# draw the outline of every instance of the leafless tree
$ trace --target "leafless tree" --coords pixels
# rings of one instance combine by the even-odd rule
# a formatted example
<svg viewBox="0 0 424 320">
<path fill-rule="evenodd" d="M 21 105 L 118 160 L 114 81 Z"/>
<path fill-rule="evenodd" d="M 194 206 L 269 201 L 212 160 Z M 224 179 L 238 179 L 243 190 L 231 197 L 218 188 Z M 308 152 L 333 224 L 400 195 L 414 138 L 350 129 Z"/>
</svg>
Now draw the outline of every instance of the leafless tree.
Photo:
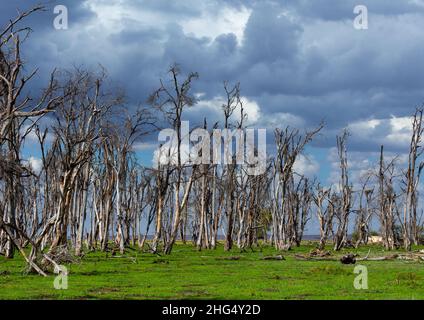
<svg viewBox="0 0 424 320">
<path fill-rule="evenodd" d="M 352 202 L 352 187 L 349 181 L 348 166 L 347 153 L 347 149 L 346 144 L 349 133 L 345 130 L 342 135 L 337 137 L 337 146 L 338 154 L 340 161 L 340 180 L 339 184 L 340 200 L 340 205 L 336 211 L 335 216 L 337 220 L 337 229 L 335 233 L 334 240 L 334 250 L 338 251 L 345 245 L 348 239 L 348 230 L 349 216 L 351 212 Z"/>
<path fill-rule="evenodd" d="M 424 167 L 424 162 L 418 162 L 424 150 L 421 145 L 424 128 L 422 124 L 423 118 L 423 109 L 417 109 L 413 116 L 412 123 L 412 134 L 409 151 L 408 162 L 408 167 L 404 175 L 403 186 L 404 196 L 403 215 L 401 223 L 403 231 L 403 242 L 405 250 L 410 250 L 412 243 L 416 245 L 419 241 L 419 223 L 417 215 L 418 191 L 418 186 L 422 170 Z"/>
<path fill-rule="evenodd" d="M 274 162 L 273 173 L 274 178 L 273 185 L 273 206 L 272 210 L 273 222 L 273 239 L 276 249 L 281 250 L 289 250 L 292 246 L 296 238 L 296 230 L 297 226 L 296 209 L 297 203 L 293 201 L 292 197 L 294 185 L 294 172 L 293 167 L 296 161 L 297 157 L 301 154 L 305 147 L 313 138 L 317 134 L 321 131 L 323 124 L 317 128 L 307 133 L 303 136 L 299 134 L 298 130 L 292 130 L 288 128 L 281 130 L 277 129 L 275 132 L 277 151 L 276 158 Z M 308 189 L 308 197 L 310 197 Z"/>
<path fill-rule="evenodd" d="M 370 179 L 372 178 L 372 173 L 368 173 L 365 178 L 365 181 L 363 182 L 359 198 L 359 207 L 357 211 L 356 230 L 357 238 L 355 246 L 357 247 L 362 244 L 367 244 L 369 236 L 370 230 L 370 224 L 374 211 L 372 201 L 373 203 L 373 196 L 374 190 L 369 188 Z"/>
<path fill-rule="evenodd" d="M 35 71 L 25 75 L 24 68 L 24 62 L 21 56 L 21 44 L 28 36 L 30 29 L 26 27 L 20 27 L 23 20 L 34 13 L 43 10 L 43 6 L 37 6 L 29 10 L 21 13 L 0 32 L 0 176 L 4 182 L 4 190 L 0 215 L 0 253 L 4 250 L 6 257 L 13 258 L 15 246 L 24 254 L 21 246 L 16 240 L 17 235 L 26 236 L 19 226 L 17 211 L 19 204 L 22 200 L 22 188 L 21 181 L 22 177 L 29 174 L 27 169 L 22 165 L 21 152 L 22 144 L 26 136 L 41 117 L 54 110 L 60 98 L 53 96 L 56 84 L 53 72 L 49 85 L 37 101 L 24 93 L 27 85 L 35 75 Z"/>
<path fill-rule="evenodd" d="M 386 249 L 391 250 L 395 248 L 395 223 L 397 208 L 396 198 L 397 198 L 393 185 L 395 165 L 393 160 L 386 164 L 384 160 L 384 147 L 381 146 L 379 171 L 378 173 L 379 207 L 378 213 L 381 227 L 381 232 L 384 244 Z"/>
<path fill-rule="evenodd" d="M 165 244 L 164 251 L 166 254 L 170 254 L 177 237 L 183 210 L 185 209 L 193 182 L 196 169 L 195 167 L 188 168 L 187 164 L 183 162 L 183 152 L 182 148 L 183 140 L 188 138 L 182 136 L 182 115 L 185 108 L 193 106 L 196 102 L 190 91 L 192 83 L 198 76 L 197 72 L 189 74 L 187 78 L 181 82 L 179 78 L 181 72 L 178 66 L 174 65 L 169 70 L 170 80 L 170 88 L 161 81 L 161 85 L 159 89 L 151 95 L 150 102 L 154 107 L 163 112 L 166 118 L 176 132 L 176 150 L 172 150 L 175 154 L 176 161 L 168 163 L 165 167 L 167 181 L 172 185 L 174 201 L 174 211 L 171 215 L 173 216 L 170 235 Z M 158 228 L 156 238 L 160 237 L 161 216 L 162 212 L 158 210 L 157 226 Z M 158 206 L 163 205 L 159 201 Z"/>
<path fill-rule="evenodd" d="M 314 200 L 316 207 L 316 212 L 319 224 L 320 230 L 320 239 L 318 247 L 321 251 L 324 249 L 328 238 L 333 229 L 333 222 L 334 214 L 335 210 L 334 205 L 331 199 L 331 188 L 325 189 L 318 183 L 314 196 Z"/>
</svg>

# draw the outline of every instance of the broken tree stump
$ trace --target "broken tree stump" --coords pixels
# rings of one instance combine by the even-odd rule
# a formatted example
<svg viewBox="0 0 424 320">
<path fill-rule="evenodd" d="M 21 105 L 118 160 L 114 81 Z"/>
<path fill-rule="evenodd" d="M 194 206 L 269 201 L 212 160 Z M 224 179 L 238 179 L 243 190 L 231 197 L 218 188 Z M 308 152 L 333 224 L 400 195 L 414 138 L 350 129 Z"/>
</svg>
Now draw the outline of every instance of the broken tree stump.
<svg viewBox="0 0 424 320">
<path fill-rule="evenodd" d="M 356 262 L 356 256 L 353 254 L 349 254 L 347 255 L 346 255 L 340 258 L 340 262 L 343 264 L 355 264 Z"/>
</svg>

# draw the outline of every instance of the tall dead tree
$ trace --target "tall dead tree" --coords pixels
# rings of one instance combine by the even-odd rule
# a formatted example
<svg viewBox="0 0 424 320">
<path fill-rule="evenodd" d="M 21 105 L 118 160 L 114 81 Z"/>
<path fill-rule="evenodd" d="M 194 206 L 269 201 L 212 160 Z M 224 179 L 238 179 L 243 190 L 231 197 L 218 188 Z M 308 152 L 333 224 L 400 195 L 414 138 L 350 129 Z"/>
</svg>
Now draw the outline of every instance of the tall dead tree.
<svg viewBox="0 0 424 320">
<path fill-rule="evenodd" d="M 418 186 L 422 170 L 424 167 L 424 162 L 418 162 L 424 150 L 421 145 L 424 128 L 422 124 L 423 118 L 423 109 L 417 109 L 412 119 L 412 134 L 409 151 L 408 161 L 408 165 L 403 182 L 404 184 L 404 199 L 402 223 L 401 223 L 403 230 L 403 242 L 405 250 L 410 250 L 412 243 L 416 245 L 419 243 L 419 223 L 417 214 L 418 198 Z"/>
<path fill-rule="evenodd" d="M 170 165 L 172 169 L 171 180 L 167 181 L 171 183 L 174 200 L 174 211 L 171 215 L 173 215 L 170 235 L 165 244 L 164 251 L 166 254 L 170 254 L 177 237 L 183 211 L 187 203 L 189 195 L 192 185 L 196 168 L 188 166 L 183 160 L 187 155 L 183 154 L 184 150 L 183 141 L 189 138 L 182 136 L 182 130 L 183 112 L 185 108 L 193 106 L 196 101 L 190 92 L 193 80 L 198 79 L 198 73 L 190 73 L 188 77 L 181 82 L 180 77 L 180 68 L 174 64 L 169 71 L 171 86 L 165 85 L 161 80 L 161 86 L 150 98 L 150 103 L 164 114 L 166 119 L 171 126 L 175 133 L 175 150 L 171 150 L 170 159 L 174 160 L 165 165 L 167 171 Z M 158 226 L 161 222 L 162 217 L 159 217 L 163 213 L 158 210 Z M 158 206 L 163 205 L 158 202 Z"/>
<path fill-rule="evenodd" d="M 314 196 L 314 200 L 316 207 L 316 212 L 319 224 L 320 232 L 320 238 L 318 246 L 320 250 L 324 249 L 328 238 L 333 229 L 333 222 L 334 214 L 335 210 L 334 205 L 331 199 L 331 188 L 325 189 L 318 184 Z"/>
<path fill-rule="evenodd" d="M 113 168 L 115 185 L 117 226 L 117 232 L 115 242 L 119 247 L 121 254 L 123 254 L 125 246 L 129 245 L 129 241 L 130 225 L 132 220 L 134 206 L 136 203 L 136 194 L 131 190 L 137 186 L 134 185 L 135 163 L 132 158 L 134 144 L 143 136 L 149 133 L 154 122 L 154 120 L 149 111 L 143 108 L 138 110 L 135 114 L 128 114 L 121 123 L 110 124 L 106 135 L 108 143 L 113 147 L 113 155 L 111 164 Z"/>
<path fill-rule="evenodd" d="M 55 145 L 57 156 L 57 161 L 56 165 L 59 169 L 59 201 L 55 215 L 52 221 L 53 237 L 50 250 L 52 251 L 59 246 L 67 244 L 67 233 L 73 209 L 72 205 L 78 178 L 84 178 L 83 188 L 87 189 L 91 163 L 95 152 L 93 148 L 99 136 L 99 124 L 102 123 L 102 118 L 108 113 L 111 108 L 122 103 L 121 95 L 111 97 L 103 91 L 102 85 L 105 79 L 104 73 L 97 75 L 85 70 L 76 69 L 72 72 L 65 72 L 62 88 L 62 93 L 65 98 L 63 102 L 58 106 L 56 114 L 56 123 L 54 127 Z M 78 218 L 82 229 L 85 218 L 85 212 L 81 211 L 82 216 Z M 81 249 L 77 247 L 78 254 Z"/>
<path fill-rule="evenodd" d="M 313 138 L 317 134 L 322 130 L 323 124 L 317 128 L 308 132 L 303 136 L 299 134 L 298 130 L 291 130 L 287 128 L 283 130 L 276 129 L 275 135 L 277 150 L 276 159 L 274 160 L 273 173 L 273 205 L 272 209 L 273 225 L 272 233 L 275 247 L 279 250 L 288 250 L 292 247 L 296 233 L 296 213 L 293 200 L 291 196 L 294 186 L 294 174 L 293 167 L 297 158 L 303 151 L 305 147 Z"/>
<path fill-rule="evenodd" d="M 222 178 L 226 186 L 225 199 L 224 197 L 226 223 L 225 242 L 224 248 L 227 251 L 231 250 L 233 246 L 234 221 L 236 217 L 236 194 L 235 196 L 237 180 L 236 164 L 231 162 L 226 164 L 222 168 Z M 224 114 L 224 129 L 227 134 L 232 127 L 230 120 L 237 107 L 243 112 L 243 106 L 240 95 L 240 83 L 231 88 L 225 81 L 224 86 L 226 101 L 222 106 L 222 110 Z M 233 143 L 228 140 L 232 139 L 232 135 L 228 134 L 224 138 L 229 143 Z M 243 126 L 244 115 L 241 116 L 239 129 Z M 224 150 L 224 157 L 229 157 L 233 160 L 233 155 L 225 154 L 228 151 Z"/>
<path fill-rule="evenodd" d="M 369 188 L 369 184 L 372 174 L 368 174 L 363 182 L 359 198 L 359 207 L 357 211 L 356 230 L 357 237 L 355 246 L 357 247 L 362 244 L 367 245 L 370 231 L 370 224 L 374 211 L 372 206 L 373 198 L 373 194 L 374 190 Z"/>
<path fill-rule="evenodd" d="M 349 216 L 351 212 L 352 200 L 352 187 L 349 181 L 347 151 L 346 145 L 348 134 L 349 133 L 345 130 L 342 135 L 337 137 L 337 149 L 340 162 L 340 177 L 339 188 L 341 204 L 339 208 L 336 212 L 337 224 L 337 228 L 334 239 L 334 250 L 339 251 L 347 242 L 348 238 L 348 230 Z"/>
<path fill-rule="evenodd" d="M 392 159 L 387 165 L 384 160 L 384 147 L 381 146 L 378 176 L 378 217 L 379 217 L 381 233 L 384 245 L 387 250 L 392 250 L 396 247 L 395 230 L 396 223 L 397 203 L 396 204 L 397 196 L 395 192 L 394 183 L 395 159 Z"/>
<path fill-rule="evenodd" d="M 24 27 L 20 27 L 21 21 L 36 12 L 43 10 L 43 6 L 37 6 L 29 10 L 21 13 L 0 32 L 0 164 L 0 176 L 4 182 L 3 215 L 0 222 L 0 252 L 4 250 L 6 257 L 13 258 L 14 250 L 17 243 L 14 238 L 18 235 L 17 214 L 17 209 L 22 198 L 21 178 L 26 170 L 22 164 L 21 153 L 22 143 L 25 137 L 25 131 L 29 133 L 39 119 L 54 109 L 59 99 L 53 96 L 55 81 L 53 74 L 47 88 L 42 94 L 38 101 L 24 94 L 27 84 L 35 76 L 36 70 L 27 75 L 24 72 L 24 62 L 21 56 L 22 39 L 26 39 L 31 29 Z"/>
</svg>

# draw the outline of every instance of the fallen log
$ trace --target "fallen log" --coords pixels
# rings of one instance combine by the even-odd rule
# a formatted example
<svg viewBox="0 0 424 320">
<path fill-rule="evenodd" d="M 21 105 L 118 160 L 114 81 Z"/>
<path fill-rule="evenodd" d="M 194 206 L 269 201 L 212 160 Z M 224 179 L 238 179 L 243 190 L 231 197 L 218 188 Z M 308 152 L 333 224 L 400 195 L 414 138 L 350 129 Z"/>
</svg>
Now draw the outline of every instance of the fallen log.
<svg viewBox="0 0 424 320">
<path fill-rule="evenodd" d="M 373 257 L 369 258 L 370 257 L 360 258 L 355 259 L 358 261 L 380 261 L 393 260 L 399 257 L 399 255 L 397 254 L 393 254 L 393 255 L 377 257 Z"/>
<path fill-rule="evenodd" d="M 406 255 L 400 255 L 399 254 L 398 259 L 402 260 L 415 261 L 424 261 L 424 257 L 423 255 L 413 254 L 410 254 Z"/>
<path fill-rule="evenodd" d="M 280 260 L 285 260 L 285 259 L 282 255 L 279 255 L 275 256 L 266 256 L 261 259 L 264 260 L 277 260 L 282 261 Z"/>
<path fill-rule="evenodd" d="M 361 261 L 385 261 L 396 260 L 417 261 L 419 262 L 424 261 L 424 254 L 420 253 L 400 254 L 393 254 L 384 256 L 369 257 L 370 251 L 364 258 L 359 258 L 358 255 L 350 254 L 343 256 L 339 258 L 335 257 L 324 257 L 307 255 L 297 254 L 294 255 L 294 258 L 298 260 L 309 261 L 339 261 L 344 264 L 354 264 Z"/>
<path fill-rule="evenodd" d="M 0 230 L 3 230 L 8 236 L 10 240 L 18 250 L 30 267 L 34 269 L 37 273 L 47 278 L 47 274 L 31 259 L 27 256 L 24 250 L 16 240 L 13 235 L 13 233 L 10 229 L 12 226 L 8 224 L 4 223 L 4 222 L 2 217 L 0 213 Z M 21 230 L 16 230 L 19 231 Z"/>
</svg>

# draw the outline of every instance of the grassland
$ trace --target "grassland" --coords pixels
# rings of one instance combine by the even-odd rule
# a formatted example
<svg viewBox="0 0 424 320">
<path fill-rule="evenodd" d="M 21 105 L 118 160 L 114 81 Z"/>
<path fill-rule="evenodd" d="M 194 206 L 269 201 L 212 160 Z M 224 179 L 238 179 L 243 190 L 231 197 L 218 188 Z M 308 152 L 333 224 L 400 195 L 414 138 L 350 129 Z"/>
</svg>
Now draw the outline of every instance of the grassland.
<svg viewBox="0 0 424 320">
<path fill-rule="evenodd" d="M 109 254 L 98 252 L 89 253 L 78 263 L 67 265 L 69 273 L 68 290 L 55 290 L 53 284 L 55 274 L 46 278 L 36 275 L 24 274 L 25 264 L 20 256 L 10 261 L 0 256 L 0 299 L 256 299 L 424 299 L 424 263 L 398 260 L 384 261 L 364 261 L 360 263 L 368 268 L 368 290 L 356 290 L 353 285 L 354 277 L 354 265 L 343 265 L 337 261 L 298 261 L 293 255 L 301 253 L 308 253 L 315 245 L 306 244 L 289 252 L 281 253 L 286 257 L 284 261 L 262 260 L 264 256 L 277 254 L 273 248 L 265 247 L 241 252 L 237 249 L 230 252 L 224 252 L 222 245 L 215 251 L 206 250 L 199 252 L 193 246 L 177 244 L 171 256 L 162 256 L 130 250 L 123 256 L 113 257 Z M 357 249 L 347 249 L 334 255 L 337 257 L 351 251 L 364 257 L 371 248 L 370 256 L 388 255 L 381 247 L 374 246 Z M 239 257 L 237 261 L 230 258 Z"/>
</svg>

